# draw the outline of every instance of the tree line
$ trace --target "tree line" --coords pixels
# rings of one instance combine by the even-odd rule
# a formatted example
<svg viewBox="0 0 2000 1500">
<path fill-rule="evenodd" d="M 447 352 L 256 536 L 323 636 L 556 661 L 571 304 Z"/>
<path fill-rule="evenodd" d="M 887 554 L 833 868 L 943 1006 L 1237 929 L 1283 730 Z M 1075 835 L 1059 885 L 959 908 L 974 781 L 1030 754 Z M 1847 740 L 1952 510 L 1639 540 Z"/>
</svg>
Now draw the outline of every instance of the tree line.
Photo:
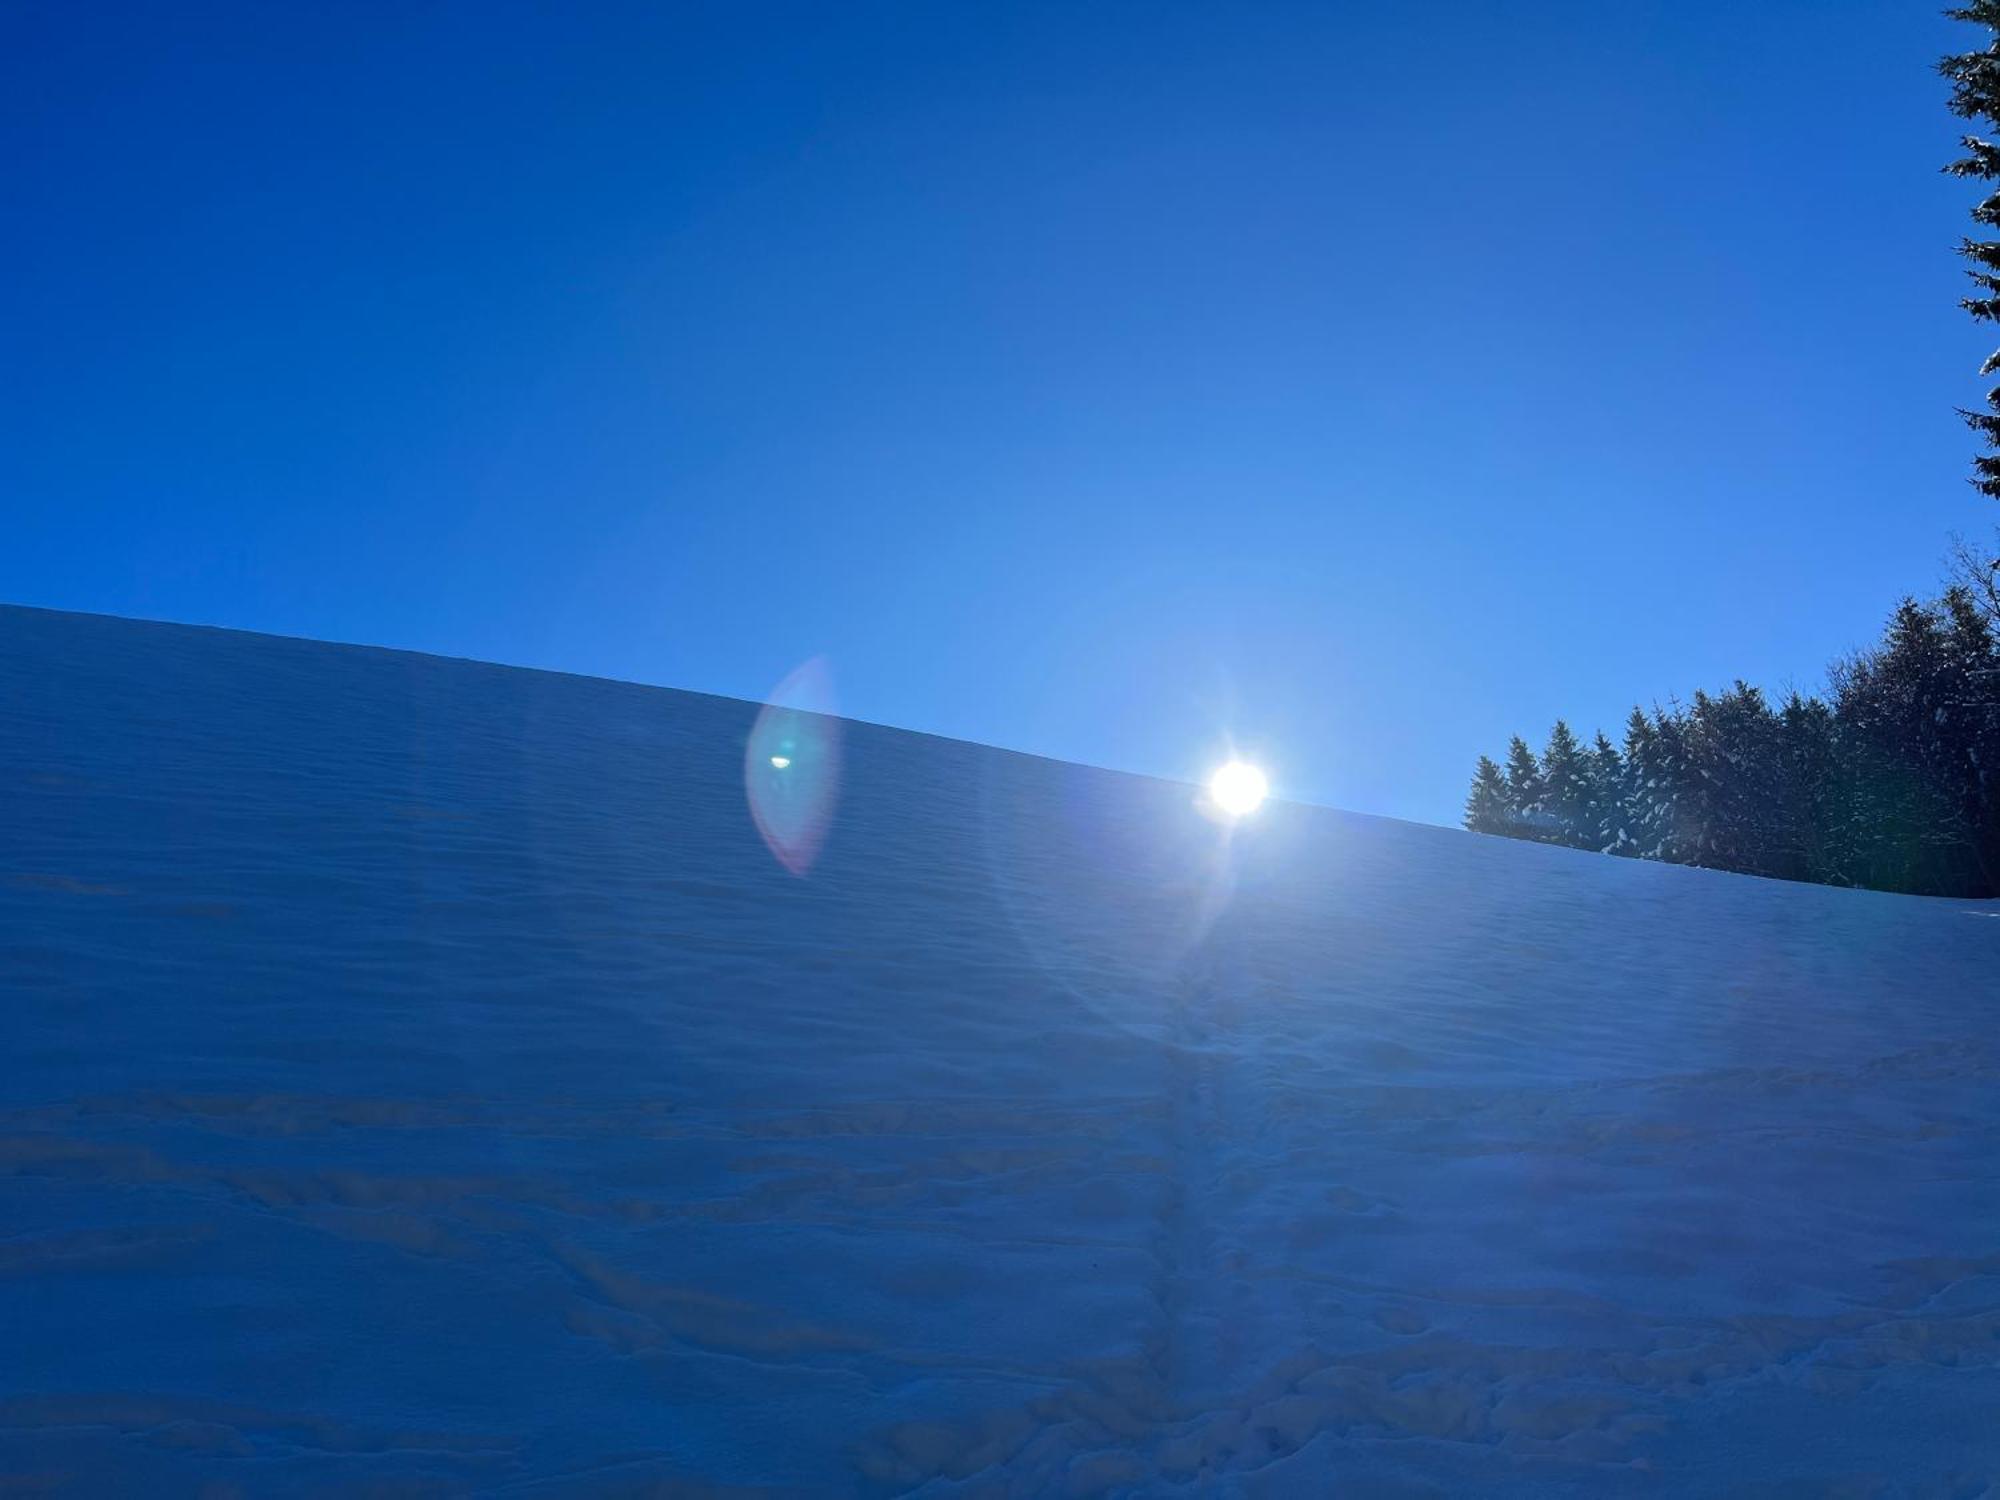
<svg viewBox="0 0 2000 1500">
<path fill-rule="evenodd" d="M 1515 736 L 1503 765 L 1481 756 L 1465 809 L 1467 829 L 1609 853 L 1798 880 L 1936 895 L 2000 896 L 2000 556 L 1984 557 L 1961 545 L 1954 580 L 1937 599 L 1902 601 L 1878 644 L 1834 665 L 1823 697 L 1792 693 L 1777 703 L 1743 680 L 1718 693 L 1696 692 L 1691 704 L 1631 710 L 1621 747 L 1600 732 L 1587 744 L 1559 720 L 1539 755 Z"/>
<path fill-rule="evenodd" d="M 1560 720 L 1539 755 L 1515 736 L 1503 766 L 1481 756 L 1466 804 L 1465 825 L 1472 830 L 1616 854 L 1792 879 L 1934 895 L 2000 897 L 2000 543 L 1987 556 L 1959 543 L 1953 577 L 1939 598 L 1902 601 L 1877 645 L 1833 666 L 1824 696 L 1789 695 L 1778 704 L 1741 679 L 1719 694 L 1696 692 L 1692 704 L 1632 710 L 1621 747 L 1600 732 L 1586 745 Z M 1987 30 L 1987 46 L 1940 60 L 1953 114 L 2000 131 L 2000 0 L 1968 0 L 1945 14 Z M 2000 190 L 1992 190 L 1970 213 L 1983 236 L 1960 241 L 1974 290 L 1960 305 L 1977 320 L 2000 322 L 2000 238 Z M 2000 183 L 2000 143 L 1965 134 L 1961 156 L 1943 169 L 1956 177 Z M 2000 386 L 1987 393 L 1986 410 L 1960 412 L 1990 450 L 2000 450 Z M 1976 455 L 1971 483 L 1984 494 L 2000 498 L 2000 451 Z M 2000 373 L 1997 351 L 1980 374 Z"/>
</svg>

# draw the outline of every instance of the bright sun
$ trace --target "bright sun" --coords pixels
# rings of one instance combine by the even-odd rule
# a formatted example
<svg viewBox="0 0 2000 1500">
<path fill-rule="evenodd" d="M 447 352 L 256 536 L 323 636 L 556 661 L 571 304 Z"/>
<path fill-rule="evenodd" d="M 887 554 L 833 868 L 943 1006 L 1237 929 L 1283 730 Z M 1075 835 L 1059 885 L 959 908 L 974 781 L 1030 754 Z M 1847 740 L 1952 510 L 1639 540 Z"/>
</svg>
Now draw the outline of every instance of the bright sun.
<svg viewBox="0 0 2000 1500">
<path fill-rule="evenodd" d="M 1243 761 L 1231 761 L 1215 771 L 1209 780 L 1208 790 L 1216 806 L 1231 816 L 1243 816 L 1255 810 L 1268 794 L 1268 781 L 1263 771 Z"/>
</svg>

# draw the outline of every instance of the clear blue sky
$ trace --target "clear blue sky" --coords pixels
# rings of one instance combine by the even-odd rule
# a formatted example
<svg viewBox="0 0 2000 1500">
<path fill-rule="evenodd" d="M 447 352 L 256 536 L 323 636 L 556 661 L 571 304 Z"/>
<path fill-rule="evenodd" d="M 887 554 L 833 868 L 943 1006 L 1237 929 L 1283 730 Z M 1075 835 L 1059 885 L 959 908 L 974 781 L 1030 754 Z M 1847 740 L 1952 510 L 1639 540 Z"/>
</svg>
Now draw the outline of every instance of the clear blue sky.
<svg viewBox="0 0 2000 1500">
<path fill-rule="evenodd" d="M 757 698 L 807 656 L 828 657 L 851 715 L 1126 769 L 1192 775 L 1231 732 L 1269 759 L 1281 791 L 1357 809 L 1454 822 L 1473 757 L 1556 717 L 1617 730 L 1630 704 L 1732 679 L 1816 684 L 1828 658 L 1871 637 L 1900 592 L 1933 584 L 1948 534 L 2000 520 L 1963 482 L 1985 339 L 1953 306 L 1969 188 L 1938 175 L 1956 140 L 1934 59 L 1979 37 L 1924 0 L 1341 4 L 89 5 L 12 3 L 0 12 L 0 342 L 0 600 L 410 647 Z"/>
</svg>

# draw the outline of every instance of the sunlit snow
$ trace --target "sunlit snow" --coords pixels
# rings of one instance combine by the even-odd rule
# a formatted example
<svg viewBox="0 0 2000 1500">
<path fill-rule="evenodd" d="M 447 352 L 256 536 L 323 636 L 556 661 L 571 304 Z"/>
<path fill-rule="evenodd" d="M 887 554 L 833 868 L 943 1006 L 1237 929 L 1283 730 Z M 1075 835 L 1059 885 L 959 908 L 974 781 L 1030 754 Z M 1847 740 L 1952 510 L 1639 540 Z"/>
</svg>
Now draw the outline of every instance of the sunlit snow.
<svg viewBox="0 0 2000 1500">
<path fill-rule="evenodd" d="M 84 1494 L 1375 1495 L 1979 1494 L 2000 1466 L 2000 951 L 1991 907 L 1766 882 L 1267 802 L 1249 828 L 1209 822 L 1179 786 L 737 701 L 374 650 L 0 609 L 0 1475 Z"/>
</svg>

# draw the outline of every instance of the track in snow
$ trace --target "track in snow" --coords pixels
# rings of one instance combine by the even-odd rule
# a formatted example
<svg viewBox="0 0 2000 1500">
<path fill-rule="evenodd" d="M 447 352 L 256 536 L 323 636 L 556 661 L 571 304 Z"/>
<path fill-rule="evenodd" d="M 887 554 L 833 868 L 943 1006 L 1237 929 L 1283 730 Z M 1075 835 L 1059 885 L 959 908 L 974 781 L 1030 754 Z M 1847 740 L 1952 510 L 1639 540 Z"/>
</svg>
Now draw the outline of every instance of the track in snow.
<svg viewBox="0 0 2000 1500">
<path fill-rule="evenodd" d="M 60 1492 L 354 1491 L 370 1484 L 496 1494 L 1987 1494 L 2000 1470 L 2000 911 L 1649 866 L 1274 803 L 1224 848 L 1183 787 L 851 725 L 845 800 L 810 879 L 781 870 L 750 825 L 740 776 L 753 705 L 472 663 L 26 610 L 0 610 L 0 1334 L 0 1476 Z"/>
</svg>

